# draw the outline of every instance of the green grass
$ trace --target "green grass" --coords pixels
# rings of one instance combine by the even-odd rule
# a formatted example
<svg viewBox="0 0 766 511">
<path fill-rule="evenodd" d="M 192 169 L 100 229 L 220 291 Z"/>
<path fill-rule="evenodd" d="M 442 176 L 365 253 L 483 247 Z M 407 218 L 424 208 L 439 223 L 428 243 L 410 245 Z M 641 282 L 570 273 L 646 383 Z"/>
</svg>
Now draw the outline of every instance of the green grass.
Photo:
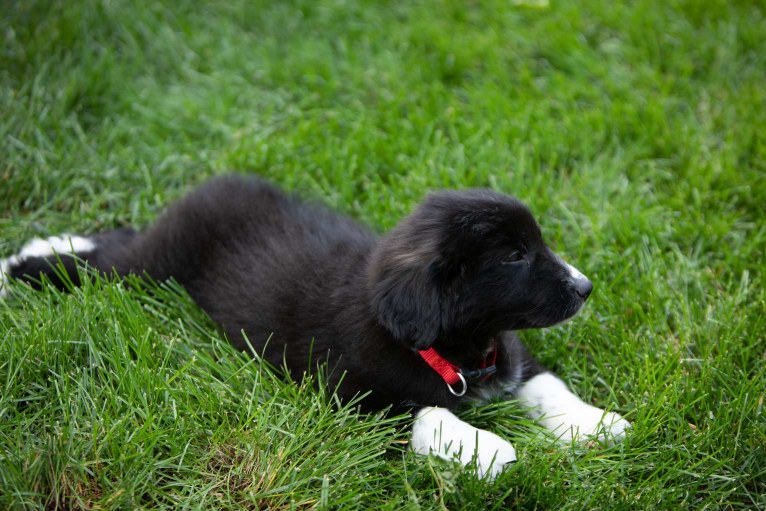
<svg viewBox="0 0 766 511">
<path fill-rule="evenodd" d="M 431 189 L 485 185 L 518 196 L 536 212 L 548 241 L 595 281 L 595 293 L 580 315 L 562 327 L 523 334 L 533 351 L 589 402 L 624 413 L 634 426 L 626 441 L 616 446 L 562 447 L 542 435 L 513 402 L 462 411 L 460 416 L 511 439 L 520 461 L 494 482 L 478 481 L 449 463 L 408 455 L 396 422 L 337 408 L 311 381 L 291 382 L 228 347 L 217 329 L 180 290 L 164 285 L 149 292 L 99 280 L 69 294 L 16 288 L 17 296 L 0 302 L 0 508 L 197 509 L 257 508 L 522 509 L 749 509 L 766 507 L 766 368 L 764 268 L 766 198 L 766 9 L 759 2 L 693 1 L 613 2 L 600 0 L 535 2 L 389 2 L 123 2 L 5 2 L 0 22 L 0 255 L 12 254 L 31 236 L 146 225 L 171 201 L 214 174 L 235 171 L 264 175 L 286 188 L 314 197 L 383 231 L 393 225 Z"/>
</svg>

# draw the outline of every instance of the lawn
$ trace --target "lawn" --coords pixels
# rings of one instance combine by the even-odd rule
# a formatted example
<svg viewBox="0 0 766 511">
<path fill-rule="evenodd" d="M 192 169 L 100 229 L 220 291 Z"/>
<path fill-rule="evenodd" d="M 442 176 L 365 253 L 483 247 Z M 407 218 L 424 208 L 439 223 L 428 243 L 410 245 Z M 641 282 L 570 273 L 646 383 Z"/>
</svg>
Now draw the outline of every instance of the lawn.
<svg viewBox="0 0 766 511">
<path fill-rule="evenodd" d="M 144 287 L 97 280 L 69 294 L 15 287 L 15 296 L 0 302 L 0 508 L 7 509 L 342 509 L 766 509 L 766 296 L 763 285 L 766 236 L 766 8 L 761 2 L 554 0 L 360 2 L 342 1 L 59 1 L 3 2 L 0 32 L 0 257 L 12 254 L 30 237 L 146 224 L 175 199 L 212 175 L 234 171 L 257 174 L 368 223 L 380 233 L 394 225 L 431 189 L 485 186 L 515 195 L 531 206 L 549 243 L 592 279 L 596 290 L 579 316 L 557 328 L 522 333 L 535 354 L 588 402 L 621 412 L 634 426 L 620 445 L 561 446 L 526 419 L 517 403 L 501 402 L 459 412 L 461 417 L 512 440 L 520 460 L 493 482 L 477 480 L 454 464 L 408 454 L 401 419 L 359 415 L 316 389 L 322 374 L 293 382 L 229 347 L 215 326 L 173 282 Z"/>
</svg>

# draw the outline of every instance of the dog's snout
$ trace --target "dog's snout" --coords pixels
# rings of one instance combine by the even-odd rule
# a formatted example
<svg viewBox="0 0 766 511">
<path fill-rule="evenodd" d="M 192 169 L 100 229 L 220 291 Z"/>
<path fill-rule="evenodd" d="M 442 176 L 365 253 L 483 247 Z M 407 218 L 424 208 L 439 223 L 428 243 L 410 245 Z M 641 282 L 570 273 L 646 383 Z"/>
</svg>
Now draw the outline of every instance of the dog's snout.
<svg viewBox="0 0 766 511">
<path fill-rule="evenodd" d="M 583 299 L 587 299 L 591 293 L 593 289 L 593 283 L 588 279 L 584 277 L 580 278 L 574 279 L 571 282 L 572 287 L 577 294 L 579 296 Z"/>
<path fill-rule="evenodd" d="M 570 287 L 572 291 L 584 300 L 588 298 L 593 289 L 593 284 L 588 278 L 573 266 L 568 263 L 555 254 L 554 255 L 556 261 L 563 266 L 566 276 L 564 279 L 564 283 Z"/>
</svg>

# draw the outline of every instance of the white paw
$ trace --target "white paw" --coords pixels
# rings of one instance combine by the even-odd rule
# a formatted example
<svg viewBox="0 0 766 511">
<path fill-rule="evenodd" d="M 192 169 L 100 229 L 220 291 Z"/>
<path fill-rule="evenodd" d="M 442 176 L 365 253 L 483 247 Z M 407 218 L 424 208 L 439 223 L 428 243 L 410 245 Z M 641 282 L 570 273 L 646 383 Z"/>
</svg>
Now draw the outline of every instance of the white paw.
<svg viewBox="0 0 766 511">
<path fill-rule="evenodd" d="M 32 257 L 47 257 L 56 254 L 83 253 L 92 251 L 96 246 L 90 239 L 65 233 L 59 236 L 52 236 L 45 239 L 37 238 L 31 240 L 23 246 L 18 255 L 20 260 Z"/>
<path fill-rule="evenodd" d="M 410 447 L 416 453 L 426 455 L 432 453 L 443 459 L 450 460 L 457 459 L 464 467 L 475 460 L 479 477 L 487 476 L 492 480 L 501 472 L 506 464 L 516 461 L 515 450 L 511 444 L 494 433 L 476 428 L 459 419 L 447 409 L 435 407 L 424 407 L 417 413 L 415 422 L 413 423 Z"/>
<path fill-rule="evenodd" d="M 24 245 L 18 254 L 0 260 L 0 298 L 8 295 L 8 283 L 10 272 L 12 267 L 19 264 L 27 258 L 36 257 L 47 257 L 56 254 L 67 254 L 71 253 L 82 254 L 90 252 L 97 247 L 90 239 L 84 237 L 67 234 L 63 234 L 59 236 L 52 236 L 45 239 L 37 238 L 31 240 Z"/>
<path fill-rule="evenodd" d="M 616 412 L 607 412 L 584 402 L 566 388 L 565 383 L 551 373 L 543 373 L 526 382 L 517 392 L 518 399 L 526 406 L 530 407 L 529 415 L 565 442 L 582 441 L 594 436 L 601 441 L 616 442 L 625 438 L 627 430 L 632 426 Z"/>
<path fill-rule="evenodd" d="M 630 427 L 630 423 L 621 417 L 618 413 L 606 411 L 581 402 L 579 406 L 575 405 L 565 410 L 557 417 L 552 416 L 550 421 L 551 425 L 550 430 L 562 440 L 568 443 L 585 440 L 589 437 L 595 437 L 600 441 L 604 441 L 612 443 L 623 440 L 626 436 L 626 432 Z"/>
</svg>

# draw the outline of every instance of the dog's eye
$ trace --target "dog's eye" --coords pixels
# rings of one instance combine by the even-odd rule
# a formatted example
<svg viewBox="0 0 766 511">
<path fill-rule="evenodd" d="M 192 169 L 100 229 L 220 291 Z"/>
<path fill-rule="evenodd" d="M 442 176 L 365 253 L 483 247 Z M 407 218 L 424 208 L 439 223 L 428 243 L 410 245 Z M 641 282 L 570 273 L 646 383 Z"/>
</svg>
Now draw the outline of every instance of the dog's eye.
<svg viewBox="0 0 766 511">
<path fill-rule="evenodd" d="M 502 264 L 509 264 L 517 262 L 523 260 L 524 254 L 520 251 L 514 251 L 506 256 L 501 260 Z"/>
</svg>

